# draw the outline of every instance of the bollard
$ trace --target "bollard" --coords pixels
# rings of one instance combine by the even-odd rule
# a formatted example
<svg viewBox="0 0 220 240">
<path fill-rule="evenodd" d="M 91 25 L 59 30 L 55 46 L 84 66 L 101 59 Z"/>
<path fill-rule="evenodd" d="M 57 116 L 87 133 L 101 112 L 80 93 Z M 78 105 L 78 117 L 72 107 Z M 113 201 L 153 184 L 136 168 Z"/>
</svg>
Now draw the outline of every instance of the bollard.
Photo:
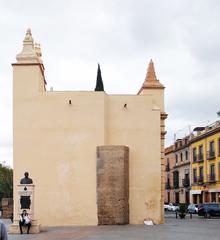
<svg viewBox="0 0 220 240">
<path fill-rule="evenodd" d="M 190 213 L 190 219 L 192 219 L 192 213 Z"/>
<path fill-rule="evenodd" d="M 177 211 L 176 210 L 175 214 L 176 212 L 176 220 L 178 217 Z"/>
</svg>

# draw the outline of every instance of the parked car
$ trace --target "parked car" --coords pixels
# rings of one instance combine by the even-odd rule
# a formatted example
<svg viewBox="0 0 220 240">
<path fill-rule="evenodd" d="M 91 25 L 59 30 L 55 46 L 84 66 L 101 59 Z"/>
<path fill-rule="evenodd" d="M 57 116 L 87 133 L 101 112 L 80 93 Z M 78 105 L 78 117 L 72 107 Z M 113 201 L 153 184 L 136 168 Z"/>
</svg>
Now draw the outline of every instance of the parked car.
<svg viewBox="0 0 220 240">
<path fill-rule="evenodd" d="M 168 209 L 169 203 L 168 202 L 164 202 L 164 210 L 167 211 Z"/>
<path fill-rule="evenodd" d="M 168 210 L 169 211 L 173 211 L 174 212 L 179 210 L 179 206 L 177 204 L 171 203 L 164 203 L 164 210 L 167 211 Z"/>
<path fill-rule="evenodd" d="M 220 204 L 218 203 L 203 203 L 205 204 L 200 204 L 198 207 L 198 215 L 201 216 L 207 217 L 216 216 L 220 216 Z"/>
<path fill-rule="evenodd" d="M 189 204 L 188 209 L 187 207 L 187 212 L 190 213 L 194 214 L 198 213 L 198 204 Z"/>
</svg>

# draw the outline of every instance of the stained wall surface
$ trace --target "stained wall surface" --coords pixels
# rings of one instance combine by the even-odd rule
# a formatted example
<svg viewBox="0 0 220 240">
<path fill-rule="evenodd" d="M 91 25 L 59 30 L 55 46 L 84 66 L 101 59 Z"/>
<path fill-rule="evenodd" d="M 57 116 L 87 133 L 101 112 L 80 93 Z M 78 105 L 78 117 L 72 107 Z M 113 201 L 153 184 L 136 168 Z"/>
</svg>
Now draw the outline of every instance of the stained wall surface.
<svg viewBox="0 0 220 240">
<path fill-rule="evenodd" d="M 125 146 L 108 145 L 110 146 L 99 146 L 97 149 L 97 196 L 98 218 L 98 224 L 101 225 L 127 224 L 129 223 L 129 148 Z"/>
</svg>

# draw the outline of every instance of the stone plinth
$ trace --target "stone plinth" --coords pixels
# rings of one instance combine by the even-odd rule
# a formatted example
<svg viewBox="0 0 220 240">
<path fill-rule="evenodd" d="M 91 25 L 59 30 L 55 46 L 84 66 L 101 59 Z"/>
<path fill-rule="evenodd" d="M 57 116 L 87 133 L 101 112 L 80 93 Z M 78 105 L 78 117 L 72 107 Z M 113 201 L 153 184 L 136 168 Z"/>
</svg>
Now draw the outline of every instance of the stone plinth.
<svg viewBox="0 0 220 240">
<path fill-rule="evenodd" d="M 97 195 L 98 217 L 98 224 L 100 225 L 129 224 L 129 206 L 128 202 L 129 190 L 129 169 L 128 165 L 129 161 L 129 151 L 128 147 L 124 146 L 98 146 L 97 149 Z"/>
<path fill-rule="evenodd" d="M 15 220 L 14 223 L 9 226 L 9 234 L 20 234 L 19 223 L 19 221 L 17 220 Z M 35 220 L 32 220 L 31 225 L 32 223 L 30 230 L 29 234 L 30 233 L 31 234 L 40 233 L 40 224 L 37 224 L 39 223 Z M 22 229 L 24 234 L 28 233 L 27 232 L 27 227 L 23 226 Z"/>
<path fill-rule="evenodd" d="M 34 187 L 36 187 L 32 184 L 21 184 L 17 185 L 17 204 L 15 205 L 14 214 L 14 221 L 12 225 L 10 225 L 9 229 L 9 233 L 12 234 L 16 234 L 20 233 L 19 224 L 20 216 L 23 210 L 26 210 L 29 215 L 31 218 L 31 224 L 30 233 L 39 233 L 40 231 L 40 225 L 36 219 L 35 220 L 34 211 Z M 26 227 L 23 227 L 23 232 L 26 233 L 27 231 Z"/>
</svg>

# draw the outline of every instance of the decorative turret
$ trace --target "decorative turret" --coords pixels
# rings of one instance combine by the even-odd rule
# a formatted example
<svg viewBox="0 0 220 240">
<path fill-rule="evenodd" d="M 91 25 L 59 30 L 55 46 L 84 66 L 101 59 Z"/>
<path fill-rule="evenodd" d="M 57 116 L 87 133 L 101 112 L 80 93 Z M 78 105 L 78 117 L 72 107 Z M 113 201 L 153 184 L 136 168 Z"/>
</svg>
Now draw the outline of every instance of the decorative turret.
<svg viewBox="0 0 220 240">
<path fill-rule="evenodd" d="M 23 41 L 23 48 L 21 52 L 16 56 L 17 62 L 12 64 L 13 68 L 14 76 L 14 98 L 20 96 L 27 96 L 27 95 L 31 96 L 40 92 L 46 92 L 46 82 L 44 74 L 44 67 L 43 62 L 41 59 L 42 54 L 41 51 L 40 44 L 34 42 L 34 40 L 32 36 L 31 29 L 27 29 L 25 37 Z"/>
<path fill-rule="evenodd" d="M 38 58 L 41 58 L 42 54 L 41 49 L 41 47 L 39 43 L 35 43 L 34 47 L 36 54 Z"/>
<path fill-rule="evenodd" d="M 146 77 L 144 82 L 140 90 L 139 89 L 139 93 L 144 89 L 163 89 L 165 88 L 159 81 L 156 77 L 156 76 L 154 68 L 154 64 L 151 58 L 149 65 L 148 66 Z"/>
<path fill-rule="evenodd" d="M 31 28 L 27 29 L 25 37 L 23 41 L 23 48 L 21 53 L 20 53 L 16 56 L 17 62 L 18 63 L 42 63 L 41 56 L 40 46 L 41 45 L 37 44 L 37 51 L 35 50 L 34 45 L 34 40 L 32 36 L 31 29 L 29 29 Z M 39 53 L 40 51 L 40 55 Z"/>
</svg>

